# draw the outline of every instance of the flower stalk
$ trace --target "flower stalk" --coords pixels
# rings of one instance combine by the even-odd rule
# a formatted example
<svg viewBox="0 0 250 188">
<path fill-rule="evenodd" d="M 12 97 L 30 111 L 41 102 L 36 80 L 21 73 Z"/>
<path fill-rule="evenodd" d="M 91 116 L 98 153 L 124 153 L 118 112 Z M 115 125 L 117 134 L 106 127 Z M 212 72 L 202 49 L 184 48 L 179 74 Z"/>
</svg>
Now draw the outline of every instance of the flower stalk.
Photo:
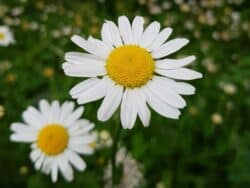
<svg viewBox="0 0 250 188">
<path fill-rule="evenodd" d="M 115 132 L 114 130 L 113 139 L 112 154 L 111 158 L 112 172 L 112 188 L 115 188 L 116 182 L 116 174 L 117 176 L 116 169 L 116 155 L 118 147 L 118 145 L 121 133 L 122 126 L 119 123 L 118 126 L 117 125 Z"/>
</svg>

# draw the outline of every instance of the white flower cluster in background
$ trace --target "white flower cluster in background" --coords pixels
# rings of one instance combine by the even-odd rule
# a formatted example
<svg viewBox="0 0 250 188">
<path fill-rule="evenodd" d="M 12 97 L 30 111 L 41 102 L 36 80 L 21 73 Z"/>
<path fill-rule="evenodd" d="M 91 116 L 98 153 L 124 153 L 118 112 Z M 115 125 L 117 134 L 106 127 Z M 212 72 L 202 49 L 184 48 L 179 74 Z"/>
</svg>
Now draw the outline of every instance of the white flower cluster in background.
<svg viewBox="0 0 250 188">
<path fill-rule="evenodd" d="M 93 143 L 93 147 L 96 149 L 110 148 L 112 145 L 113 141 L 109 131 L 105 130 L 98 131 L 96 130 L 94 131 L 92 132 L 94 133 L 92 133 L 95 138 L 95 143 Z"/>
<path fill-rule="evenodd" d="M 118 182 L 117 188 L 137 188 L 141 186 L 143 184 L 144 180 L 140 165 L 132 156 L 127 150 L 125 147 L 121 147 L 118 151 L 116 155 L 116 167 L 122 166 L 122 176 L 119 183 Z M 109 163 L 104 171 L 104 174 L 105 188 L 111 188 L 112 178 L 111 164 Z"/>
</svg>

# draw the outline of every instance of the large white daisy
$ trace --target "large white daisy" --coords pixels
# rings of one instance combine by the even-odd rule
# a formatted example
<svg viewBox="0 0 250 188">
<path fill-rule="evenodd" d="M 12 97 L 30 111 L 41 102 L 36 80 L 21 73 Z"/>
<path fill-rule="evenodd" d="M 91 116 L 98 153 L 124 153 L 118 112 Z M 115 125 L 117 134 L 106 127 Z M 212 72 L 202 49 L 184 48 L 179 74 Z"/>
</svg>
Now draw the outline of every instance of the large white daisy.
<svg viewBox="0 0 250 188">
<path fill-rule="evenodd" d="M 50 104 L 45 100 L 41 100 L 39 104 L 39 110 L 31 106 L 26 109 L 23 113 L 23 119 L 25 123 L 12 123 L 11 129 L 14 133 L 11 135 L 10 139 L 15 142 L 33 143 L 31 145 L 32 150 L 30 157 L 35 166 L 36 170 L 40 170 L 46 174 L 50 174 L 53 182 L 57 182 L 59 170 L 67 181 L 72 181 L 74 176 L 72 166 L 81 171 L 85 170 L 86 164 L 79 154 L 86 154 L 88 155 L 93 153 L 93 149 L 90 144 L 94 142 L 94 136 L 88 132 L 93 129 L 94 125 L 85 119 L 80 119 L 83 112 L 83 107 L 80 107 L 74 110 L 74 102 L 65 102 L 60 106 L 59 101 L 54 101 Z"/>
<path fill-rule="evenodd" d="M 120 115 L 123 128 L 132 129 L 138 115 L 144 126 L 148 126 L 150 122 L 150 113 L 149 106 L 161 115 L 169 118 L 178 119 L 180 113 L 180 109 L 186 105 L 185 100 L 180 96 L 194 94 L 195 89 L 192 85 L 182 82 L 178 82 L 174 80 L 191 80 L 201 78 L 202 74 L 184 67 L 195 60 L 195 56 L 190 56 L 179 59 L 171 59 L 166 57 L 179 50 L 189 42 L 186 38 L 178 38 L 167 41 L 172 31 L 170 27 L 165 28 L 160 31 L 160 23 L 156 21 L 151 23 L 144 30 L 144 19 L 137 15 L 133 20 L 131 25 L 126 15 L 118 18 L 118 27 L 111 21 L 107 21 L 103 24 L 101 34 L 102 40 L 96 39 L 90 36 L 87 40 L 79 36 L 73 36 L 72 40 L 75 44 L 84 49 L 88 53 L 71 52 L 67 52 L 65 56 L 66 62 L 62 65 L 66 75 L 76 77 L 87 77 L 88 79 L 81 82 L 71 89 L 70 93 L 72 97 L 76 99 L 79 104 L 83 104 L 104 98 L 97 114 L 100 121 L 104 121 L 108 120 L 121 104 Z"/>
<path fill-rule="evenodd" d="M 0 26 L 0 46 L 8 46 L 8 45 L 13 43 L 15 42 L 13 36 L 12 32 L 10 31 L 9 27 L 5 26 Z"/>
</svg>

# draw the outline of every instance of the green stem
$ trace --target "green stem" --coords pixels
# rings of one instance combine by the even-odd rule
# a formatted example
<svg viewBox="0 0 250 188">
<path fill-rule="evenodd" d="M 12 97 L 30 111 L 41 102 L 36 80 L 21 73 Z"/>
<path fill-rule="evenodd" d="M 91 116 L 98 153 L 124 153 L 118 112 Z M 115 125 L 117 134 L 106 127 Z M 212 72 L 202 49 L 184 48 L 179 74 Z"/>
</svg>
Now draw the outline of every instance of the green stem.
<svg viewBox="0 0 250 188">
<path fill-rule="evenodd" d="M 116 180 L 116 154 L 117 152 L 119 139 L 121 134 L 121 130 L 122 128 L 120 124 L 118 124 L 118 126 L 114 132 L 113 139 L 112 154 L 111 158 L 112 166 L 112 188 L 116 187 L 115 186 Z"/>
</svg>

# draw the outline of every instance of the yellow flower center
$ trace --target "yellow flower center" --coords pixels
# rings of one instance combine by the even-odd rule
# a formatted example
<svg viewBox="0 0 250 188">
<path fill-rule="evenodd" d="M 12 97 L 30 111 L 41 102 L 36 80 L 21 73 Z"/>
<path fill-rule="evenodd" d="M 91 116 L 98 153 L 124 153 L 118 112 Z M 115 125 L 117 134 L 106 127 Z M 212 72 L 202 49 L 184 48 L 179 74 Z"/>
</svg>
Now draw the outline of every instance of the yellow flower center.
<svg viewBox="0 0 250 188">
<path fill-rule="evenodd" d="M 0 33 L 0 42 L 2 39 L 3 41 L 5 37 L 4 33 Z"/>
<path fill-rule="evenodd" d="M 56 124 L 50 124 L 46 126 L 40 131 L 40 132 L 38 136 L 38 146 L 45 154 L 50 155 L 56 155 L 63 152 L 67 146 L 68 144 L 68 140 L 69 138 L 67 130 L 63 126 Z"/>
<path fill-rule="evenodd" d="M 155 64 L 153 59 L 151 55 L 147 50 L 136 45 L 124 45 L 113 50 L 108 57 L 106 65 L 106 69 L 109 77 L 116 82 L 116 83 L 125 87 L 132 88 L 139 87 L 145 84 L 152 78 L 155 67 Z"/>
</svg>

